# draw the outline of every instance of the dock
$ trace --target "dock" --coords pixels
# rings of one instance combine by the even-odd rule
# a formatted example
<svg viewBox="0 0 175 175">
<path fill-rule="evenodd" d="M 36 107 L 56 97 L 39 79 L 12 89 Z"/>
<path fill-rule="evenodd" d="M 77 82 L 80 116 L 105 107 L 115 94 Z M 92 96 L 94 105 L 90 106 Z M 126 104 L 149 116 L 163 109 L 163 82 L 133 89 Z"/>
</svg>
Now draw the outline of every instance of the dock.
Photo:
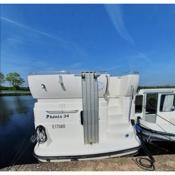
<svg viewBox="0 0 175 175">
<path fill-rule="evenodd" d="M 144 169 L 140 168 L 135 162 L 135 158 L 140 158 L 138 157 L 121 157 L 119 158 L 114 158 L 94 160 L 71 161 L 67 162 L 63 162 L 51 163 L 52 162 L 34 164 L 18 165 L 13 166 L 11 167 L 7 167 L 0 170 L 2 171 L 8 171 L 6 170 L 15 171 L 144 171 Z M 175 156 L 174 154 L 171 154 L 167 155 L 158 155 L 154 156 L 155 160 L 154 166 L 156 171 L 174 171 L 175 169 Z"/>
</svg>

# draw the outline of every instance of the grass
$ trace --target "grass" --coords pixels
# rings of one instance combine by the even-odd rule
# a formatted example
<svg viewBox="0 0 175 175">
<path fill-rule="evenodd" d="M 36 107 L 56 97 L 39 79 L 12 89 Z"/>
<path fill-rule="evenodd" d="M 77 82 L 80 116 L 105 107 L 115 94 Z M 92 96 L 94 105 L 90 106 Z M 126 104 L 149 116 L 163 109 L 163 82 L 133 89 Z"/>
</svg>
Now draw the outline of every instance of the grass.
<svg viewBox="0 0 175 175">
<path fill-rule="evenodd" d="M 1 90 L 0 92 L 0 96 L 13 96 L 26 95 L 31 95 L 30 91 L 18 90 Z"/>
<path fill-rule="evenodd" d="M 30 87 L 18 87 L 17 89 L 13 87 L 0 86 L 0 96 L 14 96 L 27 95 L 31 95 L 29 88 Z"/>
</svg>

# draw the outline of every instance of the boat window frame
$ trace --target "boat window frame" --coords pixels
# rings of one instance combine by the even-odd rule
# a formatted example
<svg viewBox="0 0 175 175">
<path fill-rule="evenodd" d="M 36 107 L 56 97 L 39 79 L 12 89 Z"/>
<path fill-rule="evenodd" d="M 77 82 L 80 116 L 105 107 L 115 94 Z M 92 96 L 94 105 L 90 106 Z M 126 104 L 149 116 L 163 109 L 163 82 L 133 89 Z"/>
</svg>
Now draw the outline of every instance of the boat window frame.
<svg viewBox="0 0 175 175">
<path fill-rule="evenodd" d="M 174 99 L 173 104 L 175 107 L 175 93 L 171 93 L 173 92 L 169 93 L 162 93 L 160 94 L 159 107 L 159 112 L 162 113 L 171 112 L 175 112 L 175 109 L 170 111 L 165 111 L 161 110 L 163 111 L 160 110 L 161 106 L 161 100 L 163 95 L 174 95 Z"/>
</svg>

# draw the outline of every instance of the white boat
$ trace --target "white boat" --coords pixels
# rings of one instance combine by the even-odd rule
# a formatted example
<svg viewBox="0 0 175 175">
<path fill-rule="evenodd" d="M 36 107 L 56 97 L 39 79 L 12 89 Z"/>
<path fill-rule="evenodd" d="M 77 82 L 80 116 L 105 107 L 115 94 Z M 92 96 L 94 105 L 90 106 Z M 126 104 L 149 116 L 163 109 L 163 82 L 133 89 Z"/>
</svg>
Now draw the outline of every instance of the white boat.
<svg viewBox="0 0 175 175">
<path fill-rule="evenodd" d="M 160 88 L 156 89 L 140 89 L 138 93 L 135 98 L 135 120 L 139 121 L 137 130 L 138 129 L 147 141 L 175 141 L 175 89 L 171 88 Z"/>
<path fill-rule="evenodd" d="M 136 153 L 140 146 L 140 142 L 132 125 L 130 120 L 130 116 L 133 116 L 135 107 L 133 97 L 136 93 L 139 81 L 139 74 L 131 74 L 123 76 L 112 76 L 106 73 L 100 74 L 93 72 L 83 72 L 79 74 L 58 73 L 51 74 L 36 74 L 28 76 L 28 82 L 33 98 L 38 99 L 34 106 L 35 125 L 37 136 L 37 143 L 34 149 L 34 155 L 41 161 L 61 161 L 68 160 L 91 159 L 114 157 L 132 154 Z"/>
</svg>

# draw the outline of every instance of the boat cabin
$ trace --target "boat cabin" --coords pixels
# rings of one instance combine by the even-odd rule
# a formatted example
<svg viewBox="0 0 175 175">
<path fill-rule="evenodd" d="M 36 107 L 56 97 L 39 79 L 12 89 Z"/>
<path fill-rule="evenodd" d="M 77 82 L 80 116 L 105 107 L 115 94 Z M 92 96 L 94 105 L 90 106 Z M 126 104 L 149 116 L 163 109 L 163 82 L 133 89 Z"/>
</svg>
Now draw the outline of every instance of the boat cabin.
<svg viewBox="0 0 175 175">
<path fill-rule="evenodd" d="M 158 89 L 140 89 L 136 96 L 135 97 L 135 121 L 139 116 L 140 120 L 140 123 L 145 130 L 145 128 L 153 132 L 158 134 L 161 138 L 168 140 L 174 140 L 175 130 L 175 89 L 171 88 L 160 88 Z M 151 136 L 150 132 L 148 135 Z"/>
</svg>

